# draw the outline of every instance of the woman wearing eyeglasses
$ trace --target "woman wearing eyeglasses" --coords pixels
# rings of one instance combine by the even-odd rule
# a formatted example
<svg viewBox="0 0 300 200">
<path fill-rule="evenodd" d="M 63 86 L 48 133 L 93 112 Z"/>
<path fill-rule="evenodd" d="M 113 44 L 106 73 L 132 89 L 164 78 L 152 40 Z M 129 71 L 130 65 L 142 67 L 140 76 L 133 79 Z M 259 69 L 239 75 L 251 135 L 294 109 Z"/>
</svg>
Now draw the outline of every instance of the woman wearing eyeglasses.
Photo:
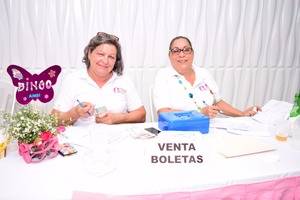
<svg viewBox="0 0 300 200">
<path fill-rule="evenodd" d="M 56 114 L 62 124 L 66 124 L 81 123 L 93 121 L 97 123 L 112 124 L 138 122 L 144 122 L 146 112 L 133 84 L 127 77 L 123 76 L 123 63 L 119 39 L 115 36 L 102 32 L 98 32 L 89 42 L 84 51 L 83 61 L 86 65 L 86 69 L 75 72 L 66 77 L 62 84 L 62 88 L 51 113 Z"/>
<path fill-rule="evenodd" d="M 197 110 L 205 115 L 209 116 L 211 118 L 215 117 L 219 112 L 229 116 L 250 116 L 255 115 L 260 108 L 255 106 L 250 107 L 242 111 L 239 110 L 222 100 L 216 82 L 207 70 L 193 65 L 194 53 L 190 40 L 186 37 L 182 36 L 178 36 L 171 40 L 169 47 L 169 58 L 172 66 L 164 68 L 157 73 L 153 90 L 154 105 L 158 113 L 161 112 L 168 112 L 186 110 Z"/>
</svg>

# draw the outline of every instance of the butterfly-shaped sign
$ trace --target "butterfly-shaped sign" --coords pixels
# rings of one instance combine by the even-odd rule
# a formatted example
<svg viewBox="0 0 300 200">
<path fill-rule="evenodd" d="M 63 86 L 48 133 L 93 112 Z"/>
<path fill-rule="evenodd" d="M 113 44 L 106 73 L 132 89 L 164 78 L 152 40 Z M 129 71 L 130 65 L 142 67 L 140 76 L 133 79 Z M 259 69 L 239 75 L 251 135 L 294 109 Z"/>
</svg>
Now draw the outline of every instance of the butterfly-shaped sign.
<svg viewBox="0 0 300 200">
<path fill-rule="evenodd" d="M 41 102 L 46 103 L 52 99 L 54 95 L 54 91 L 52 87 L 56 82 L 59 75 L 61 71 L 61 67 L 57 65 L 53 65 L 42 72 L 38 75 L 36 74 L 32 74 L 23 68 L 19 66 L 15 65 L 11 65 L 7 67 L 7 71 L 11 78 L 14 86 L 17 87 L 16 99 L 19 103 L 24 105 L 28 104 L 31 100 L 35 100 L 39 99 Z"/>
</svg>

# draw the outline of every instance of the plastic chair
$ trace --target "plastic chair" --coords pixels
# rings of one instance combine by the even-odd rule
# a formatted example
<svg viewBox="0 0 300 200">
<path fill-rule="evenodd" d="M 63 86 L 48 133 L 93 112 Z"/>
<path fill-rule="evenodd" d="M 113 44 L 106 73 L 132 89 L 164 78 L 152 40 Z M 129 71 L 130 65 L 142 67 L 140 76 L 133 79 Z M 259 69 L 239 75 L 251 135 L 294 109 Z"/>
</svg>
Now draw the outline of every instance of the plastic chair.
<svg viewBox="0 0 300 200">
<path fill-rule="evenodd" d="M 153 122 L 157 121 L 157 114 L 154 106 L 153 97 L 153 86 L 150 86 L 149 89 L 149 104 L 150 112 L 151 122 Z"/>
<path fill-rule="evenodd" d="M 17 88 L 13 86 L 14 85 L 10 82 L 5 80 L 0 80 L 0 97 L 1 95 L 0 102 L 0 110 L 12 114 L 14 113 L 15 106 L 16 100 L 16 92 Z"/>
</svg>

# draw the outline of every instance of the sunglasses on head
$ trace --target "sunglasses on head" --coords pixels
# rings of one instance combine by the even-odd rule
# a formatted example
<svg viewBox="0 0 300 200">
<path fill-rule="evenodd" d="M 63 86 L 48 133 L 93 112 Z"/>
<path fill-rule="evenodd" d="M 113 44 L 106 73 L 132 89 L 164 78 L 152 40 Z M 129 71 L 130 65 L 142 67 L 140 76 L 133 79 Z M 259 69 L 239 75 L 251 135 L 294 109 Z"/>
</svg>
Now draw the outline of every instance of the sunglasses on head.
<svg viewBox="0 0 300 200">
<path fill-rule="evenodd" d="M 97 36 L 104 37 L 117 41 L 119 41 L 119 38 L 117 36 L 103 32 L 99 32 L 98 31 Z"/>
</svg>

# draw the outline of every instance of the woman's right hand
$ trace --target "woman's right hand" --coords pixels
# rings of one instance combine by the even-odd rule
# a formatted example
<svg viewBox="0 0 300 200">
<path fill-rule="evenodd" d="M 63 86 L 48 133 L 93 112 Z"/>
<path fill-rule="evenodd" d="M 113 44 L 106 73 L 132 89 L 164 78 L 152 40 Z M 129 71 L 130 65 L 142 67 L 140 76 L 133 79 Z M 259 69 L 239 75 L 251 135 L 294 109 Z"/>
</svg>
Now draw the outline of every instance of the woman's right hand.
<svg viewBox="0 0 300 200">
<path fill-rule="evenodd" d="M 217 116 L 217 115 L 220 110 L 218 106 L 213 105 L 211 106 L 207 106 L 201 109 L 202 114 L 203 114 L 209 117 L 209 118 L 213 118 Z"/>
<path fill-rule="evenodd" d="M 88 117 L 92 115 L 93 113 L 94 108 L 93 104 L 92 104 L 88 102 L 82 102 L 82 104 L 80 105 L 78 105 L 74 108 L 76 113 L 79 117 Z"/>
</svg>

